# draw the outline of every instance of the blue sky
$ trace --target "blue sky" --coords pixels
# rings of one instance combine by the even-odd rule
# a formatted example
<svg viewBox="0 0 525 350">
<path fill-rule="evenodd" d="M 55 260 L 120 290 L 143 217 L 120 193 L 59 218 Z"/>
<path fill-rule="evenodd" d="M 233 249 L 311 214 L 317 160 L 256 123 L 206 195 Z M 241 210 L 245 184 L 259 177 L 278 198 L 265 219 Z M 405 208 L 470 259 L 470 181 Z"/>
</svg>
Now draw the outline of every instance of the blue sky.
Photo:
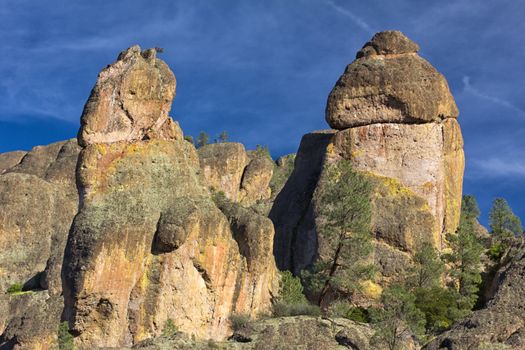
<svg viewBox="0 0 525 350">
<path fill-rule="evenodd" d="M 101 68 L 115 60 L 120 51 L 136 43 L 144 47 L 162 46 L 166 52 L 161 56 L 170 66 L 178 78 L 177 94 L 171 113 L 187 134 L 196 135 L 202 129 L 214 136 L 226 129 L 232 139 L 253 147 L 257 144 L 267 144 L 274 156 L 295 152 L 302 135 L 312 130 L 328 128 L 323 118 L 326 98 L 337 79 L 358 50 L 376 31 L 398 29 L 420 44 L 422 55 L 446 76 L 459 107 L 467 160 L 464 189 L 478 198 L 485 223 L 491 200 L 497 196 L 505 197 L 518 215 L 525 219 L 525 101 L 525 39 L 525 0 L 386 1 L 338 0 L 190 0 L 180 1 L 98 0 L 82 1 L 60 0 L 1 0 L 0 6 L 0 152 L 23 149 L 75 136 L 83 106 Z"/>
</svg>

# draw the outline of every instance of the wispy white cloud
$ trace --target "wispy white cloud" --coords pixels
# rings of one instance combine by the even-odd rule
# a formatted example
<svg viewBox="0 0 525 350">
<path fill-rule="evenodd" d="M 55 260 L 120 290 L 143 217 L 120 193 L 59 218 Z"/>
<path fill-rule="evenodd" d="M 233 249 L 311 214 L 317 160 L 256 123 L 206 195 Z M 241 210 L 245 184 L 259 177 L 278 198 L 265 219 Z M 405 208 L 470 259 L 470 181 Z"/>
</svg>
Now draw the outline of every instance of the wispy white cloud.
<svg viewBox="0 0 525 350">
<path fill-rule="evenodd" d="M 355 14 L 349 10 L 340 6 L 333 2 L 333 1 L 330 0 L 326 2 L 336 11 L 340 14 L 348 18 L 356 25 L 363 30 L 370 34 L 372 34 L 375 32 L 367 22 L 361 17 Z"/>
<path fill-rule="evenodd" d="M 474 96 L 479 98 L 507 108 L 514 111 L 523 116 L 525 116 L 525 111 L 509 101 L 492 95 L 487 94 L 483 92 L 471 85 L 469 76 L 464 76 L 462 79 L 464 91 L 473 95 Z"/>
<path fill-rule="evenodd" d="M 525 161 L 519 161 L 519 160 L 496 158 L 490 158 L 481 160 L 477 160 L 473 162 L 474 171 L 471 174 L 486 178 L 503 177 L 525 177 Z"/>
</svg>

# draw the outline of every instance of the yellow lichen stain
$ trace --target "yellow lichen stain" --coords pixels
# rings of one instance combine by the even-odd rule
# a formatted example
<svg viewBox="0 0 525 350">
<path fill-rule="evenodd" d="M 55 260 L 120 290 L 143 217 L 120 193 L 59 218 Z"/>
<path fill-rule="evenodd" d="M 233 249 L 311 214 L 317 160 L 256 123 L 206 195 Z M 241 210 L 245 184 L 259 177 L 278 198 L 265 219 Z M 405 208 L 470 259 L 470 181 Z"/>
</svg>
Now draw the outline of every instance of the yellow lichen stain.
<svg viewBox="0 0 525 350">
<path fill-rule="evenodd" d="M 381 286 L 371 280 L 366 280 L 361 282 L 360 282 L 363 294 L 368 297 L 376 300 L 380 299 L 383 290 Z"/>
<path fill-rule="evenodd" d="M 361 156 L 362 155 L 362 151 L 356 150 L 352 150 L 350 154 L 351 156 L 351 158 L 357 158 Z"/>
<path fill-rule="evenodd" d="M 332 141 L 331 143 L 329 143 L 326 149 L 326 152 L 328 156 L 334 156 L 336 154 L 335 151 L 335 147 Z"/>
</svg>

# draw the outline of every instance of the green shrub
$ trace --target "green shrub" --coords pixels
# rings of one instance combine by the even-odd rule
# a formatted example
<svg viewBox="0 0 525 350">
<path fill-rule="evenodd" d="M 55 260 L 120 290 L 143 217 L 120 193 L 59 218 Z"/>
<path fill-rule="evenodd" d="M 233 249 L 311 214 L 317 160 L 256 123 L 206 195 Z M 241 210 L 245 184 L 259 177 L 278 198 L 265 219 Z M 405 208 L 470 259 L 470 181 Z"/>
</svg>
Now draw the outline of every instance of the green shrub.
<svg viewBox="0 0 525 350">
<path fill-rule="evenodd" d="M 61 350 L 74 350 L 75 348 L 73 340 L 74 340 L 73 336 L 69 333 L 69 329 L 68 322 L 64 321 L 65 322 L 60 323 L 57 333 L 58 341 L 58 349 Z"/>
<path fill-rule="evenodd" d="M 364 308 L 360 307 L 356 307 L 345 301 L 338 300 L 330 304 L 327 311 L 329 317 L 335 317 L 346 318 L 354 321 L 364 323 L 369 323 L 369 318 L 368 311 Z"/>
<path fill-rule="evenodd" d="M 176 335 L 178 333 L 178 329 L 176 325 L 174 323 L 172 319 L 168 319 L 165 324 L 163 329 L 162 334 L 163 336 L 168 337 Z"/>
<path fill-rule="evenodd" d="M 278 301 L 287 304 L 304 304 L 308 303 L 306 298 L 303 292 L 303 287 L 299 277 L 294 277 L 290 271 L 284 271 L 280 273 L 280 285 Z"/>
<path fill-rule="evenodd" d="M 289 304 L 281 302 L 276 302 L 273 306 L 273 313 L 274 317 L 278 317 L 297 316 L 301 315 L 316 316 L 321 316 L 321 309 L 317 305 L 313 305 L 308 303 L 293 304 Z"/>
<path fill-rule="evenodd" d="M 222 191 L 217 191 L 213 188 L 210 188 L 213 202 L 219 207 L 220 207 L 225 204 L 228 200 L 226 197 L 225 193 Z"/>
<path fill-rule="evenodd" d="M 270 153 L 268 146 L 265 146 L 257 144 L 256 146 L 255 153 L 257 157 L 267 157 L 272 160 L 273 160 Z"/>
<path fill-rule="evenodd" d="M 487 254 L 493 261 L 499 261 L 500 259 L 503 255 L 506 249 L 506 245 L 504 243 L 500 242 L 496 242 L 488 249 Z"/>
<path fill-rule="evenodd" d="M 7 290 L 7 292 L 10 294 L 19 294 L 23 292 L 23 285 L 19 283 L 13 283 Z"/>
<path fill-rule="evenodd" d="M 247 327 L 251 320 L 249 315 L 247 314 L 234 314 L 230 315 L 229 319 L 232 325 L 233 330 L 236 331 L 240 330 L 246 327 Z"/>
</svg>

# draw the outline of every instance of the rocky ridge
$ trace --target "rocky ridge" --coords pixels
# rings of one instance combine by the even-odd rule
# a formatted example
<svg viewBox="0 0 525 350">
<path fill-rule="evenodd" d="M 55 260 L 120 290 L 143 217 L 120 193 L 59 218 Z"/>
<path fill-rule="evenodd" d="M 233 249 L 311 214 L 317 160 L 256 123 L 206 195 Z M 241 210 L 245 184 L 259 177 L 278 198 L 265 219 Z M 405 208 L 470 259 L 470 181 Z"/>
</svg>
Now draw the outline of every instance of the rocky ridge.
<svg viewBox="0 0 525 350">
<path fill-rule="evenodd" d="M 371 343 L 373 331 L 369 326 L 342 319 L 327 319 L 303 316 L 259 320 L 233 332 L 229 315 L 246 314 L 253 318 L 270 313 L 278 282 L 276 265 L 297 273 L 332 254 L 318 228 L 319 193 L 326 165 L 346 159 L 373 184 L 372 203 L 373 259 L 381 277 L 367 285 L 362 304 L 376 303 L 382 287 L 403 276 L 422 242 L 429 242 L 439 249 L 446 248 L 445 234 L 456 230 L 460 212 L 464 156 L 457 108 L 444 77 L 416 53 L 420 47 L 398 31 L 379 32 L 361 49 L 336 84 L 327 101 L 326 120 L 333 129 L 309 133 L 303 137 L 297 155 L 284 157 L 275 164 L 266 155 L 246 150 L 241 143 L 218 143 L 195 149 L 168 113 L 177 89 L 175 76 L 153 49 L 129 48 L 101 73 L 85 106 L 77 139 L 36 147 L 30 152 L 0 153 L 0 288 L 5 290 L 20 282 L 23 291 L 0 295 L 0 349 L 52 349 L 56 344 L 58 323 L 67 321 L 79 349 L 113 348 L 250 349 L 381 349 Z M 490 346 L 525 348 L 521 295 L 523 247 L 514 247 L 494 280 L 493 296 L 486 306 L 427 345 L 426 349 L 472 349 Z M 180 332 L 170 337 L 159 336 L 170 321 Z M 408 336 L 403 346 L 409 350 L 417 346 Z"/>
</svg>

